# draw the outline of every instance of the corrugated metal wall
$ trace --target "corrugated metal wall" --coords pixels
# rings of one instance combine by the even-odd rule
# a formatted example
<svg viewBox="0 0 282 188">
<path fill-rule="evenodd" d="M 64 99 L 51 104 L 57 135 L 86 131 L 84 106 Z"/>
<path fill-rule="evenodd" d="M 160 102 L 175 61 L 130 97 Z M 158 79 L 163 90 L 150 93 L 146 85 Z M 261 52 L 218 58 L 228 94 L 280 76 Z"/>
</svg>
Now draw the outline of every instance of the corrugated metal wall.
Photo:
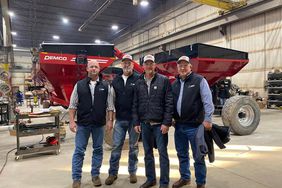
<svg viewBox="0 0 282 188">
<path fill-rule="evenodd" d="M 14 51 L 14 56 L 15 66 L 20 66 L 19 68 L 27 69 L 31 69 L 32 67 L 31 55 L 29 51 L 25 52 Z M 25 79 L 27 77 L 28 73 L 12 73 L 12 85 L 15 86 L 19 86 L 21 91 L 24 91 Z"/>
<path fill-rule="evenodd" d="M 250 89 L 259 92 L 260 95 L 265 96 L 266 94 L 264 87 L 266 77 L 268 72 L 274 69 L 282 69 L 282 7 L 244 20 L 226 25 L 226 35 L 222 35 L 217 28 L 213 29 L 169 43 L 165 46 L 168 50 L 198 42 L 234 49 L 248 52 L 249 54 L 250 63 L 236 75 L 232 77 L 232 81 L 244 89 Z M 207 20 L 217 17 L 217 9 L 205 6 L 200 6 L 190 10 L 190 5 L 179 9 L 175 12 L 168 15 L 160 21 L 159 25 L 153 27 L 151 25 L 141 31 L 133 33 L 131 37 L 117 45 L 118 48 L 124 51 L 130 46 L 136 46 L 147 43 L 154 39 L 163 37 L 172 32 L 195 25 Z M 136 60 L 148 53 L 156 53 L 161 50 L 158 48 L 151 49 L 148 51 L 143 51 L 141 46 L 139 54 L 133 54 Z"/>
</svg>

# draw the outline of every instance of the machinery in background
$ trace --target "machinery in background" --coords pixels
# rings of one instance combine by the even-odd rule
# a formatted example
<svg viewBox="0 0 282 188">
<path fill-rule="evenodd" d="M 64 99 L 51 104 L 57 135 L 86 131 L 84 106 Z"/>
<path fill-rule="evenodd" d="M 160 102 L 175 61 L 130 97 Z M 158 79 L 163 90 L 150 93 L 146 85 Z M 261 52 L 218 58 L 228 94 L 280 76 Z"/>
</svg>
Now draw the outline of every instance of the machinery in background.
<svg viewBox="0 0 282 188">
<path fill-rule="evenodd" d="M 225 79 L 234 75 L 242 69 L 249 62 L 248 53 L 240 51 L 209 45 L 198 43 L 190 45 L 174 49 L 169 51 L 165 51 L 155 54 L 158 72 L 169 77 L 173 82 L 175 74 L 177 75 L 177 66 L 176 62 L 179 57 L 184 55 L 189 56 L 193 71 L 205 77 L 207 80 L 211 88 L 216 88 L 218 93 L 214 96 L 213 100 L 215 103 L 217 110 L 221 111 L 222 121 L 225 126 L 230 126 L 233 133 L 240 135 L 248 135 L 255 131 L 260 121 L 260 109 L 256 101 L 246 92 L 241 90 L 236 86 L 231 84 L 231 82 Z M 228 95 L 228 88 L 230 93 Z"/>
<path fill-rule="evenodd" d="M 193 1 L 201 4 L 205 4 L 206 5 L 215 7 L 221 9 L 219 12 L 219 14 L 223 14 L 227 11 L 231 11 L 242 7 L 247 5 L 247 0 L 193 0 Z"/>
<path fill-rule="evenodd" d="M 102 71 L 111 66 L 115 60 L 122 58 L 123 54 L 112 45 L 82 44 L 52 43 L 42 43 L 39 57 L 39 62 L 40 68 L 37 73 L 38 77 L 44 83 L 50 94 L 50 100 L 54 103 L 67 107 L 69 104 L 70 97 L 75 83 L 86 76 L 86 65 L 88 61 L 96 60 L 100 64 L 102 75 L 106 78 Z M 185 55 L 190 57 L 190 61 L 193 67 L 193 71 L 205 77 L 211 87 L 215 87 L 220 81 L 232 76 L 239 72 L 249 62 L 248 53 L 199 43 L 197 43 L 179 48 L 154 54 L 157 65 L 157 72 L 166 76 L 173 82 L 177 73 L 177 59 L 181 56 Z M 224 126 L 230 126 L 234 133 L 240 135 L 247 135 L 255 131 L 260 121 L 260 110 L 258 104 L 251 96 L 236 95 L 224 100 L 225 102 L 222 108 L 222 118 Z M 143 72 L 143 68 L 134 61 L 134 70 L 139 73 Z M 223 92 L 226 86 L 231 85 L 224 83 Z M 142 65 L 142 58 L 140 62 Z"/>
</svg>

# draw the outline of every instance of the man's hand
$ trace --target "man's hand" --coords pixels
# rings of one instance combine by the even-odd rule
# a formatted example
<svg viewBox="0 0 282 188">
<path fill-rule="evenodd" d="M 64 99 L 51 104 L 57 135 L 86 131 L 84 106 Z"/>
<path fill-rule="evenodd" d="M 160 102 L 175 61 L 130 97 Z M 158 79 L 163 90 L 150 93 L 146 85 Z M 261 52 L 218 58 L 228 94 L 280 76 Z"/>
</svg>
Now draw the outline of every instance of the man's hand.
<svg viewBox="0 0 282 188">
<path fill-rule="evenodd" d="M 141 132 L 141 127 L 142 126 L 138 125 L 134 127 L 135 132 L 140 134 Z"/>
<path fill-rule="evenodd" d="M 69 127 L 72 132 L 75 133 L 77 132 L 77 123 L 76 125 L 75 121 L 70 121 Z"/>
<path fill-rule="evenodd" d="M 162 134 L 166 134 L 169 130 L 169 126 L 163 125 L 162 124 L 160 129 L 162 133 Z"/>
<path fill-rule="evenodd" d="M 109 130 L 109 131 L 113 129 L 113 120 L 108 120 L 107 123 L 107 130 Z"/>
<path fill-rule="evenodd" d="M 204 121 L 203 124 L 205 128 L 205 129 L 210 131 L 212 128 L 212 123 L 207 121 Z"/>
</svg>

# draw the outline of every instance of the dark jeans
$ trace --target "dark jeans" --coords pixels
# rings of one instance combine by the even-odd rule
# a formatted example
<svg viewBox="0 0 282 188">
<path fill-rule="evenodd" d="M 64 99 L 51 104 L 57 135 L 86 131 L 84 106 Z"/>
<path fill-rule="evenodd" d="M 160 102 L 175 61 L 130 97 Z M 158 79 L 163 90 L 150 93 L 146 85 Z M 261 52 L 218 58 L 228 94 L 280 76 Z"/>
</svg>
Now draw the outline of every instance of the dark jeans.
<svg viewBox="0 0 282 188">
<path fill-rule="evenodd" d="M 156 181 L 155 162 L 153 153 L 154 139 L 155 139 L 159 154 L 160 160 L 159 162 L 160 166 L 160 185 L 168 185 L 169 183 L 169 160 L 167 151 L 168 139 L 168 134 L 162 134 L 160 129 L 161 125 L 162 124 L 152 125 L 148 124 L 150 123 L 141 123 L 142 134 L 142 138 L 145 156 L 144 158 L 145 164 L 146 176 L 148 181 Z"/>
<path fill-rule="evenodd" d="M 82 169 L 85 152 L 87 147 L 90 134 L 92 134 L 93 145 L 92 164 L 91 173 L 92 177 L 97 176 L 100 174 L 100 168 L 102 164 L 103 154 L 103 146 L 104 130 L 104 126 L 90 126 L 78 125 L 76 134 L 75 139 L 75 149 L 72 160 L 72 176 L 73 180 L 80 180 L 81 178 Z"/>
<path fill-rule="evenodd" d="M 196 149 L 195 136 L 197 129 L 197 127 L 190 127 L 186 125 L 188 124 L 181 124 L 177 123 L 175 127 L 175 132 L 174 136 L 175 140 L 175 146 L 177 151 L 177 155 L 179 160 L 179 167 L 181 178 L 186 180 L 191 179 L 190 165 L 189 152 L 189 141 L 192 149 L 193 157 L 195 160 L 194 154 L 196 154 Z M 205 162 L 204 157 L 194 162 L 195 174 L 196 179 L 196 183 L 201 185 L 206 183 L 206 175 L 207 171 Z"/>
<path fill-rule="evenodd" d="M 118 175 L 120 157 L 121 157 L 122 148 L 125 140 L 126 135 L 127 131 L 129 135 L 129 153 L 128 166 L 128 170 L 129 174 L 136 174 L 137 168 L 138 158 L 138 154 L 139 150 L 138 147 L 138 142 L 139 134 L 134 131 L 133 125 L 131 121 L 121 121 L 117 120 L 114 127 L 113 134 L 113 148 L 111 153 L 110 164 L 109 174 L 112 175 Z"/>
</svg>

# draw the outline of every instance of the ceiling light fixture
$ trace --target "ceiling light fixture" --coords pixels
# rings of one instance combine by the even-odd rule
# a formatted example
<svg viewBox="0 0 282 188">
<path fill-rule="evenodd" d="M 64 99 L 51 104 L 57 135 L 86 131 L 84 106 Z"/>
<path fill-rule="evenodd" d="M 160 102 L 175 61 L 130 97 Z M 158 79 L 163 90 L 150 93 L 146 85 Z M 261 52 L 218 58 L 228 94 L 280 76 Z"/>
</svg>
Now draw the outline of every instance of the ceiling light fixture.
<svg viewBox="0 0 282 188">
<path fill-rule="evenodd" d="M 64 24 L 68 24 L 69 22 L 70 21 L 66 18 L 62 18 L 62 20 Z"/>
<path fill-rule="evenodd" d="M 16 36 L 17 34 L 17 32 L 11 32 L 12 35 Z"/>
<path fill-rule="evenodd" d="M 10 11 L 8 11 L 8 15 L 12 17 L 16 16 L 15 15 L 14 12 Z"/>
<path fill-rule="evenodd" d="M 147 7 L 149 4 L 150 3 L 146 0 L 141 0 L 140 5 L 143 7 Z"/>
<path fill-rule="evenodd" d="M 112 30 L 118 30 L 118 26 L 116 25 L 112 25 L 111 29 L 112 27 Z"/>
<path fill-rule="evenodd" d="M 58 40 L 60 39 L 60 37 L 56 35 L 55 36 L 54 34 L 53 39 Z"/>
<path fill-rule="evenodd" d="M 101 40 L 97 39 L 95 41 L 96 44 L 100 44 L 101 42 Z"/>
</svg>

